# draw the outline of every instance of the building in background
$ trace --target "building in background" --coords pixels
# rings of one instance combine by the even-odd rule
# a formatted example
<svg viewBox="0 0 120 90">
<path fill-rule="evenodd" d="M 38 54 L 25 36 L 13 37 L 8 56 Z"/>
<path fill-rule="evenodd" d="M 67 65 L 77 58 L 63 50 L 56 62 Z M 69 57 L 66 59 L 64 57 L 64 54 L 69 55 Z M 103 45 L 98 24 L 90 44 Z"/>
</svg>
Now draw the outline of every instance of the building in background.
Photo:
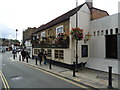
<svg viewBox="0 0 120 90">
<path fill-rule="evenodd" d="M 38 29 L 35 27 L 33 28 L 29 27 L 24 31 L 23 32 L 23 45 L 29 53 L 31 58 L 32 58 L 32 45 L 31 41 L 32 33 L 36 31 Z"/>
</svg>

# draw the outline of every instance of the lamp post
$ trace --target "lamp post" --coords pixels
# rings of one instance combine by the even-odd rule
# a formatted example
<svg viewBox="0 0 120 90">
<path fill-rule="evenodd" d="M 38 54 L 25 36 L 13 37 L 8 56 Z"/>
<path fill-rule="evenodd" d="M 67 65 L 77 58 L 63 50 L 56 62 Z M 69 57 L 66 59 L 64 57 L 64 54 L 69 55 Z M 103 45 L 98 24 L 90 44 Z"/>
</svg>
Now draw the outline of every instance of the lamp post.
<svg viewBox="0 0 120 90">
<path fill-rule="evenodd" d="M 77 51 L 78 47 L 78 40 L 76 38 L 76 72 L 78 72 L 78 49 Z M 78 26 L 78 15 L 76 11 L 76 29 Z M 78 6 L 78 0 L 76 0 L 76 9 Z"/>
<path fill-rule="evenodd" d="M 17 39 L 17 34 L 18 30 L 16 28 L 16 41 Z"/>
<path fill-rule="evenodd" d="M 17 49 L 17 34 L 18 30 L 16 28 L 16 44 L 15 42 L 16 46 L 16 51 Z M 17 51 L 16 53 L 16 58 L 17 56 Z"/>
</svg>

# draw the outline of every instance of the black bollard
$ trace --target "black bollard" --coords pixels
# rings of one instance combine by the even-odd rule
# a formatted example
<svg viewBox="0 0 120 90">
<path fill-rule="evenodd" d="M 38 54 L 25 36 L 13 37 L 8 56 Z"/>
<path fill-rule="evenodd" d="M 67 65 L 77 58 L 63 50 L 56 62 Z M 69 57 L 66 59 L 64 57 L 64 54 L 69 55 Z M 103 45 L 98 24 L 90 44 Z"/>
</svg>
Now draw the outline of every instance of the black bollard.
<svg viewBox="0 0 120 90">
<path fill-rule="evenodd" d="M 108 77 L 108 88 L 110 89 L 114 88 L 112 86 L 112 66 L 108 66 L 109 70 Z"/>
<path fill-rule="evenodd" d="M 35 58 L 35 63 L 37 66 L 37 58 Z"/>
<path fill-rule="evenodd" d="M 13 59 L 15 59 L 15 54 L 13 54 Z"/>
<path fill-rule="evenodd" d="M 28 57 L 26 57 L 26 61 L 28 64 Z"/>
<path fill-rule="evenodd" d="M 19 55 L 19 61 L 21 61 L 21 55 Z"/>
<path fill-rule="evenodd" d="M 73 77 L 76 77 L 75 72 L 76 66 L 74 61 L 73 63 Z"/>
<path fill-rule="evenodd" d="M 51 60 L 49 58 L 49 69 L 53 69 L 51 67 Z"/>
</svg>

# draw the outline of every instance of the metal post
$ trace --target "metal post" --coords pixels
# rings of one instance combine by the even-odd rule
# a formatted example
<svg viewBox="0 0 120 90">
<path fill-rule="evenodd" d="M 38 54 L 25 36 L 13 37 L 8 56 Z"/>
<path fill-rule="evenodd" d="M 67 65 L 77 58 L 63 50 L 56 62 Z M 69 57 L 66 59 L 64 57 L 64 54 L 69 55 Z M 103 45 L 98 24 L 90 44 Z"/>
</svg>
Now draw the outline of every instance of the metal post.
<svg viewBox="0 0 120 90">
<path fill-rule="evenodd" d="M 75 72 L 75 67 L 76 69 L 75 62 L 73 62 L 73 63 L 73 77 L 76 77 Z"/>
<path fill-rule="evenodd" d="M 114 88 L 112 86 L 112 66 L 108 66 L 109 70 L 108 77 L 108 88 L 110 89 Z"/>
<path fill-rule="evenodd" d="M 26 61 L 28 64 L 28 57 L 26 57 Z"/>
<path fill-rule="evenodd" d="M 19 55 L 19 61 L 21 61 L 21 55 Z"/>
<path fill-rule="evenodd" d="M 22 61 L 24 61 L 24 59 L 26 58 L 22 57 Z"/>
<path fill-rule="evenodd" d="M 78 50 L 77 52 L 78 46 L 78 40 L 76 40 L 76 72 L 78 72 Z M 78 13 L 76 11 L 76 28 L 78 28 Z M 76 0 L 76 9 L 78 6 L 78 0 Z"/>
<path fill-rule="evenodd" d="M 78 48 L 78 40 L 76 40 L 76 72 L 78 72 L 78 53 L 77 48 L 78 50 L 77 46 Z"/>
<path fill-rule="evenodd" d="M 15 59 L 15 54 L 13 54 L 13 59 Z"/>
<path fill-rule="evenodd" d="M 51 67 L 51 60 L 49 58 L 49 69 L 53 69 Z"/>
<path fill-rule="evenodd" d="M 35 58 L 35 63 L 37 66 L 37 58 Z"/>
</svg>

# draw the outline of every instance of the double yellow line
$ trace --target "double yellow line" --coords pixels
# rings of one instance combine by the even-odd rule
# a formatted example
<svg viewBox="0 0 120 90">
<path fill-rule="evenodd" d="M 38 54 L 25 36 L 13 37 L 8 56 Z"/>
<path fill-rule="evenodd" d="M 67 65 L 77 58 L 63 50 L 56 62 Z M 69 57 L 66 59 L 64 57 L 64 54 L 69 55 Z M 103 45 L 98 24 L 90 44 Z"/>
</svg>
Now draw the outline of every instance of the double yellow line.
<svg viewBox="0 0 120 90">
<path fill-rule="evenodd" d="M 65 81 L 75 85 L 82 88 L 87 88 L 87 87 L 77 83 L 67 79 L 60 76 L 54 74 L 50 72 L 48 72 L 37 67 L 37 66 L 26 63 L 22 62 L 21 65 L 22 63 L 26 65 L 39 71 L 41 71 L 45 73 L 58 78 Z"/>
<path fill-rule="evenodd" d="M 2 80 L 4 87 L 6 90 L 10 90 L 10 87 L 5 77 L 1 71 L 0 72 L 0 76 Z"/>
</svg>

